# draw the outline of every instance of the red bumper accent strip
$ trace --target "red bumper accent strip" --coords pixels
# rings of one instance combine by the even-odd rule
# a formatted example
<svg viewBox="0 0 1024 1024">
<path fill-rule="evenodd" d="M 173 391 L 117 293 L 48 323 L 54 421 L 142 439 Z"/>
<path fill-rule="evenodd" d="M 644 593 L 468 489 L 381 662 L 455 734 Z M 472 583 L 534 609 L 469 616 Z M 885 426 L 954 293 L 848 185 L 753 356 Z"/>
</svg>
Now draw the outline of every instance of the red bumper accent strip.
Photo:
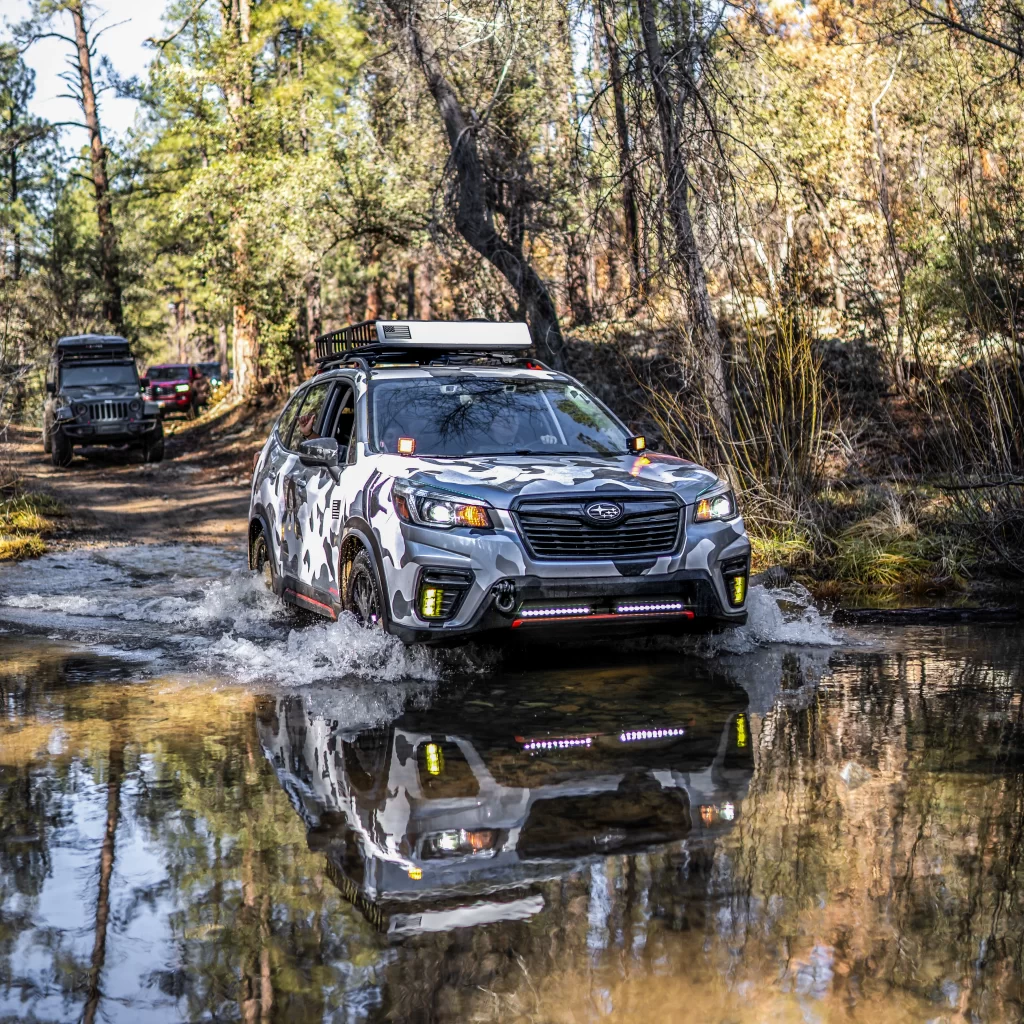
<svg viewBox="0 0 1024 1024">
<path fill-rule="evenodd" d="M 286 589 L 285 593 L 300 601 L 312 606 L 328 615 L 333 619 L 337 619 L 334 609 L 327 605 L 291 589 Z"/>
</svg>

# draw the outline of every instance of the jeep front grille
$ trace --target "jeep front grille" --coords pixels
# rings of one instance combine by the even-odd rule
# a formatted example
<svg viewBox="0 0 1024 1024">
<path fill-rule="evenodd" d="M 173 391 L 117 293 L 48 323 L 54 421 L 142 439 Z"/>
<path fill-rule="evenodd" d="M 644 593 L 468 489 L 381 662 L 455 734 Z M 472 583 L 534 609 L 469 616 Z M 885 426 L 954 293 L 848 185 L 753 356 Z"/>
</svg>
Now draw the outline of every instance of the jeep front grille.
<svg viewBox="0 0 1024 1024">
<path fill-rule="evenodd" d="M 672 498 L 636 498 L 618 495 L 608 498 L 601 495 L 582 500 L 578 498 L 529 500 L 521 503 L 514 509 L 514 517 L 521 535 L 534 557 L 566 560 L 620 559 L 669 554 L 678 550 L 683 506 Z M 611 501 L 621 506 L 624 512 L 618 521 L 610 525 L 591 522 L 584 509 L 598 501 Z"/>
<path fill-rule="evenodd" d="M 129 403 L 125 401 L 105 401 L 91 403 L 87 405 L 89 419 L 92 421 L 117 420 L 129 418 Z"/>
</svg>

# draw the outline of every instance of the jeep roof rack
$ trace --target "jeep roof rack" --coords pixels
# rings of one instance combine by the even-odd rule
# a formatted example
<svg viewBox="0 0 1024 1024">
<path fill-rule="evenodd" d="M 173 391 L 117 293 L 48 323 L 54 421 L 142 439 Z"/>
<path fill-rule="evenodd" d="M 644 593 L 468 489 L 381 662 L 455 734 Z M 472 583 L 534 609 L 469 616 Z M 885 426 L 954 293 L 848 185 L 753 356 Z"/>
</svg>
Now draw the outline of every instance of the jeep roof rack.
<svg viewBox="0 0 1024 1024">
<path fill-rule="evenodd" d="M 128 340 L 120 336 L 91 334 L 61 337 L 56 344 L 54 354 L 57 361 L 62 364 L 72 362 L 86 362 L 133 361 Z"/>
<path fill-rule="evenodd" d="M 531 344 L 529 329 L 524 322 L 494 322 L 483 320 L 454 321 L 366 320 L 316 338 L 316 361 L 322 371 L 349 363 L 378 364 L 386 361 L 417 364 L 445 364 L 486 360 L 508 363 L 524 356 Z"/>
</svg>

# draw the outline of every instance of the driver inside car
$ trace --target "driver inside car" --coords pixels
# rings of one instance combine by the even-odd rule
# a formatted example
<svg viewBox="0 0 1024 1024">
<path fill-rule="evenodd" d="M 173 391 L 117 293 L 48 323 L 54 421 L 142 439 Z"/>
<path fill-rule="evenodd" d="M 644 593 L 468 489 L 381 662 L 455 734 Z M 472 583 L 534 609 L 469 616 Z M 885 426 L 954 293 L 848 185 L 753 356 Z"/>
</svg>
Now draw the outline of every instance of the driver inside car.
<svg viewBox="0 0 1024 1024">
<path fill-rule="evenodd" d="M 525 422 L 508 407 L 497 411 L 492 420 L 488 433 L 495 442 L 503 448 L 532 449 L 538 441 L 544 445 L 557 445 L 557 438 L 551 434 L 535 435 L 529 428 L 529 421 Z"/>
</svg>

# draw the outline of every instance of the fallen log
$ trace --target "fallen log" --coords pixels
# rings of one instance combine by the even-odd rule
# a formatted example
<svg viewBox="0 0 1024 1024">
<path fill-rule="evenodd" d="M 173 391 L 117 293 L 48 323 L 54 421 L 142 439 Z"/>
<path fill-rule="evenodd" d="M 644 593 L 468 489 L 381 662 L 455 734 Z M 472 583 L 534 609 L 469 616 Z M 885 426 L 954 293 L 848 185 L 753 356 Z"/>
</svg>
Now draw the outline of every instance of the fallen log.
<svg viewBox="0 0 1024 1024">
<path fill-rule="evenodd" d="M 988 624 L 1016 622 L 1024 618 L 1024 609 L 1014 606 L 995 607 L 929 607 L 892 609 L 874 608 L 839 608 L 833 614 L 833 623 L 848 625 L 920 625 L 945 624 Z"/>
</svg>

